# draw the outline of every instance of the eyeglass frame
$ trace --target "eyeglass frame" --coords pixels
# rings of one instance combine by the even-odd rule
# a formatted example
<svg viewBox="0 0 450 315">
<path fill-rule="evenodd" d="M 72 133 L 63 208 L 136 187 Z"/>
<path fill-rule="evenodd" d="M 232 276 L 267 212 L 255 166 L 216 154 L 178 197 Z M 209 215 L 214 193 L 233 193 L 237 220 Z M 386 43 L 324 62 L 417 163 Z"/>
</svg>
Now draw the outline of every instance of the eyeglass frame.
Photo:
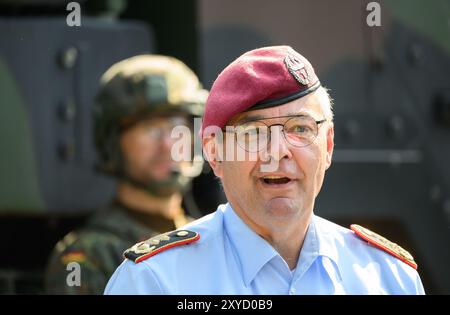
<svg viewBox="0 0 450 315">
<path fill-rule="evenodd" d="M 271 142 L 272 132 L 272 126 L 282 126 L 281 132 L 282 131 L 283 136 L 288 143 L 295 147 L 299 148 L 306 147 L 310 145 L 314 142 L 318 135 L 321 124 L 328 120 L 325 118 L 321 120 L 315 120 L 311 115 L 298 114 L 300 115 L 291 115 L 259 118 L 247 120 L 240 125 L 232 126 L 235 128 L 248 123 L 258 121 L 265 125 L 269 130 L 268 134 L 268 138 L 267 145 Z M 286 123 L 290 120 L 294 118 L 298 118 L 299 117 L 308 117 L 312 119 L 316 123 L 317 131 L 312 141 L 306 145 L 300 146 L 291 143 L 286 137 L 285 131 L 284 131 Z M 268 125 L 262 120 L 277 119 L 280 118 L 289 118 L 282 125 L 281 123 Z M 237 138 L 237 134 L 236 130 L 226 130 L 221 129 L 226 133 L 233 133 L 236 141 L 239 146 L 243 149 L 248 152 L 257 152 L 262 151 L 263 147 L 256 151 L 249 151 L 241 146 Z"/>
</svg>

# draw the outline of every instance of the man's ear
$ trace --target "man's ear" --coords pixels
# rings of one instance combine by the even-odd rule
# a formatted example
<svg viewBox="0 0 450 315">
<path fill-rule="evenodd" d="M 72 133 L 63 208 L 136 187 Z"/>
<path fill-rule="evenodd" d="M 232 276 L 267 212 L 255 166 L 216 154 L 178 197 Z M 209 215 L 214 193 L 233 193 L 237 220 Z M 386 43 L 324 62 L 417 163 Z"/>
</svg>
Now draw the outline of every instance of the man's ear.
<svg viewBox="0 0 450 315">
<path fill-rule="evenodd" d="M 220 142 L 219 144 L 217 140 L 214 136 L 210 136 L 202 139 L 203 152 L 205 157 L 212 169 L 214 173 L 217 177 L 222 178 L 223 170 L 222 155 Z"/>
<path fill-rule="evenodd" d="M 327 143 L 326 162 L 326 166 L 325 168 L 326 170 L 331 166 L 333 153 L 334 151 L 334 126 L 333 122 L 330 122 L 330 125 L 327 132 Z"/>
</svg>

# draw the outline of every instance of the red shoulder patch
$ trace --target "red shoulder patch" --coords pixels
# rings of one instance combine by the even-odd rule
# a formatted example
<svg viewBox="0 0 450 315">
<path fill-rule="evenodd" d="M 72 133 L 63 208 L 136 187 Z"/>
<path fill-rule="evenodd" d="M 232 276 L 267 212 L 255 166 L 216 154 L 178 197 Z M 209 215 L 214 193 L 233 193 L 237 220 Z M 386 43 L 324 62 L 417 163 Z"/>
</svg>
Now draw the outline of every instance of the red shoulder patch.
<svg viewBox="0 0 450 315">
<path fill-rule="evenodd" d="M 357 235 L 369 243 L 382 250 L 399 259 L 413 268 L 417 270 L 417 264 L 411 254 L 407 251 L 395 243 L 391 242 L 378 234 L 356 224 L 352 224 L 350 227 L 355 233 Z"/>
<path fill-rule="evenodd" d="M 200 239 L 200 235 L 195 232 L 187 230 L 177 230 L 171 232 L 165 233 L 154 237 L 142 242 L 136 244 L 124 252 L 124 257 L 138 263 L 151 257 L 161 252 L 174 247 L 187 244 L 192 243 Z"/>
</svg>

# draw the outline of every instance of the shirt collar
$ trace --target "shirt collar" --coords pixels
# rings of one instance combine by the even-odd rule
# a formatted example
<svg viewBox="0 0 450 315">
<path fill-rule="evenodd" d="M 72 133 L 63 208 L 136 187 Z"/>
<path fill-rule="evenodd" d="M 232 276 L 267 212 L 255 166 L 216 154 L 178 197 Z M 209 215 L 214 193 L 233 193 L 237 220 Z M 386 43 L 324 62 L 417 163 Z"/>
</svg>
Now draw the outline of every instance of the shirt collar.
<svg viewBox="0 0 450 315">
<path fill-rule="evenodd" d="M 339 236 L 332 232 L 333 230 L 329 222 L 315 215 L 313 215 L 305 237 L 296 270 L 306 271 L 316 258 L 320 256 L 328 257 L 332 261 L 340 277 L 339 262 L 339 253 L 337 244 L 339 241 Z"/>
<path fill-rule="evenodd" d="M 257 234 L 246 224 L 242 220 L 235 212 L 228 202 L 224 210 L 224 223 L 226 232 L 232 244 L 238 255 L 241 264 L 245 285 L 248 286 L 265 264 L 266 264 L 273 258 L 279 255 L 277 251 L 265 240 Z M 338 272 L 340 278 L 341 276 L 338 262 L 339 254 L 336 245 L 336 235 L 332 235 L 327 221 L 317 216 L 313 215 L 306 234 L 296 269 L 296 274 L 300 277 L 311 265 L 317 257 L 322 256 L 328 257 L 333 263 Z"/>
<path fill-rule="evenodd" d="M 245 285 L 248 286 L 255 277 L 262 267 L 278 254 L 272 246 L 265 240 L 253 231 L 235 212 L 228 202 L 224 210 L 224 220 L 226 232 L 233 246 L 236 251 L 240 261 Z"/>
</svg>

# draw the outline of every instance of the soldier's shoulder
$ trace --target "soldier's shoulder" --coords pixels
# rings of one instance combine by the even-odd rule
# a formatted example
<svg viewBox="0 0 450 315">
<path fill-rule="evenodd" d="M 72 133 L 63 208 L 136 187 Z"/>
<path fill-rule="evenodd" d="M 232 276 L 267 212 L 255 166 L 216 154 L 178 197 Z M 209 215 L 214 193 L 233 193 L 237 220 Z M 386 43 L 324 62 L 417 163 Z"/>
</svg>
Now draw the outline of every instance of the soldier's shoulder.
<svg viewBox="0 0 450 315">
<path fill-rule="evenodd" d="M 88 258 L 92 258 L 98 255 L 98 253 L 108 250 L 110 251 L 120 247 L 122 250 L 130 244 L 113 233 L 105 231 L 100 231 L 81 228 L 81 229 L 72 231 L 63 237 L 55 246 L 51 255 L 58 257 L 65 266 L 69 262 L 76 262 L 81 263 L 85 262 Z"/>
<path fill-rule="evenodd" d="M 200 239 L 200 234 L 194 231 L 183 229 L 169 232 L 155 236 L 145 241 L 137 243 L 128 249 L 123 253 L 124 257 L 136 263 L 141 262 L 164 251 L 166 251 L 172 248 L 190 244 L 196 242 Z"/>
<path fill-rule="evenodd" d="M 81 228 L 70 232 L 59 242 L 65 247 L 83 247 L 102 246 L 106 243 L 117 242 L 122 238 L 117 234 L 112 231 L 105 230 L 92 228 L 85 226 Z"/>
<path fill-rule="evenodd" d="M 413 256 L 407 251 L 403 248 L 397 244 L 378 234 L 366 228 L 356 224 L 351 224 L 350 228 L 353 232 L 354 237 L 358 238 L 365 242 L 368 246 L 373 247 L 386 253 L 394 257 L 413 268 L 413 269 L 417 269 L 417 264 L 414 260 Z"/>
<path fill-rule="evenodd" d="M 368 229 L 357 224 L 352 224 L 349 229 L 320 217 L 314 215 L 314 221 L 320 233 L 328 235 L 334 244 L 344 251 L 347 250 L 353 252 L 362 259 L 378 259 L 377 256 L 382 257 L 386 254 L 396 258 L 412 268 L 417 269 L 417 264 L 410 253 L 397 244 L 378 234 Z"/>
<path fill-rule="evenodd" d="M 176 255 L 183 253 L 189 256 L 182 256 L 183 259 L 189 257 L 193 258 L 208 252 L 214 249 L 223 237 L 223 212 L 217 211 L 204 216 L 184 226 L 180 229 L 155 236 L 145 241 L 136 244 L 124 252 L 124 257 L 135 262 L 141 262 L 162 252 L 169 253 Z M 167 256 L 161 253 L 156 259 L 161 256 Z M 188 245 L 192 245 L 188 247 L 180 245 Z M 175 247 L 175 249 L 169 250 Z"/>
</svg>

